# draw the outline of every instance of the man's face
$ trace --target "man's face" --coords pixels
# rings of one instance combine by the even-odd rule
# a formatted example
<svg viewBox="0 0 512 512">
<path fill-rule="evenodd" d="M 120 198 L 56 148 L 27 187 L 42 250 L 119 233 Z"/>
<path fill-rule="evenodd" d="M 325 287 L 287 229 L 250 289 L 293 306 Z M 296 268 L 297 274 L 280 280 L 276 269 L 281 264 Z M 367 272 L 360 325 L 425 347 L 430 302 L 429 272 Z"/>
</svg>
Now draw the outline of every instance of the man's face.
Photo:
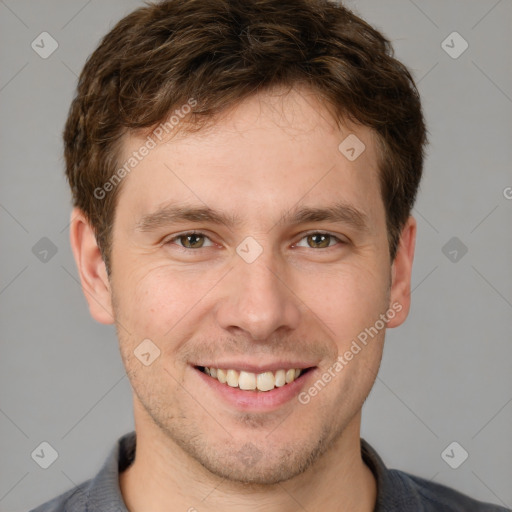
<svg viewBox="0 0 512 512">
<path fill-rule="evenodd" d="M 276 483 L 300 474 L 334 443 L 345 429 L 359 421 L 360 409 L 373 384 L 380 362 L 385 329 L 374 327 L 392 305 L 392 276 L 383 203 L 379 186 L 375 141 L 369 129 L 349 127 L 339 131 L 323 106 L 308 92 L 295 90 L 285 96 L 256 95 L 219 120 L 213 129 L 174 138 L 158 145 L 125 177 L 116 212 L 113 235 L 111 290 L 121 353 L 135 395 L 136 427 L 151 429 L 215 474 L 230 479 L 259 483 Z M 249 372 L 243 378 L 250 388 L 253 373 L 304 368 L 303 374 L 295 381 L 267 391 L 240 390 L 200 371 L 203 366 Z M 227 225 L 209 220 L 173 220 L 160 215 L 160 222 L 142 222 L 144 218 L 165 207 L 207 208 L 239 222 Z M 324 209 L 344 205 L 339 218 L 322 220 L 293 218 L 299 209 Z M 351 162 L 337 147 L 352 132 L 367 146 L 360 156 Z M 359 335 L 370 327 L 374 328 L 365 345 L 359 341 L 360 350 L 340 368 L 334 362 L 352 348 Z M 122 161 L 140 148 L 145 139 L 126 138 Z M 154 345 L 161 353 L 148 365 L 142 363 L 154 358 Z M 317 393 L 307 391 L 317 383 Z"/>
</svg>

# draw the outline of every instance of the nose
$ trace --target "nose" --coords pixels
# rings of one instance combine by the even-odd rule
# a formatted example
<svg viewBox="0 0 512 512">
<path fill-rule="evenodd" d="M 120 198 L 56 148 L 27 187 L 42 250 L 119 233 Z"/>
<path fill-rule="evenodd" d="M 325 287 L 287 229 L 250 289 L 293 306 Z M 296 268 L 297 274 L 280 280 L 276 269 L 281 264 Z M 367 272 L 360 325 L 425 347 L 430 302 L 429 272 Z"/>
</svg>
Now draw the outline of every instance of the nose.
<svg viewBox="0 0 512 512">
<path fill-rule="evenodd" d="M 248 263 L 236 255 L 233 269 L 226 277 L 227 281 L 222 298 L 217 309 L 217 320 L 222 328 L 228 331 L 233 335 L 239 334 L 235 331 L 242 331 L 245 336 L 256 341 L 268 340 L 279 329 L 284 331 L 297 329 L 300 319 L 299 299 L 293 287 L 293 283 L 283 261 L 278 263 L 270 251 L 264 251 L 253 263 Z"/>
</svg>

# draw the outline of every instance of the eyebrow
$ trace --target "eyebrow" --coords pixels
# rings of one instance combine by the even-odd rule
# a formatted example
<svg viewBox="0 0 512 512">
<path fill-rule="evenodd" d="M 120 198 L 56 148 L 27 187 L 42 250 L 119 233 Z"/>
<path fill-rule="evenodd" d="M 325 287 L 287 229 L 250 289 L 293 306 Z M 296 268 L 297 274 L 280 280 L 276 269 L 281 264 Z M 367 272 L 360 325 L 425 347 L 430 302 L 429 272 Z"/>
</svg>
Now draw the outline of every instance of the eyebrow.
<svg viewBox="0 0 512 512">
<path fill-rule="evenodd" d="M 200 205 L 195 206 L 178 204 L 173 203 L 162 207 L 151 213 L 144 215 L 136 224 L 135 230 L 142 232 L 151 232 L 163 227 L 182 222 L 189 222 L 198 223 L 205 222 L 224 225 L 231 229 L 242 224 L 242 218 L 238 215 L 216 211 L 206 206 Z M 338 202 L 332 205 L 324 207 L 314 207 L 298 206 L 285 213 L 275 225 L 292 224 L 300 224 L 325 221 L 338 222 L 350 225 L 359 231 L 368 232 L 370 229 L 368 216 L 363 212 L 348 204 L 342 202 Z"/>
</svg>

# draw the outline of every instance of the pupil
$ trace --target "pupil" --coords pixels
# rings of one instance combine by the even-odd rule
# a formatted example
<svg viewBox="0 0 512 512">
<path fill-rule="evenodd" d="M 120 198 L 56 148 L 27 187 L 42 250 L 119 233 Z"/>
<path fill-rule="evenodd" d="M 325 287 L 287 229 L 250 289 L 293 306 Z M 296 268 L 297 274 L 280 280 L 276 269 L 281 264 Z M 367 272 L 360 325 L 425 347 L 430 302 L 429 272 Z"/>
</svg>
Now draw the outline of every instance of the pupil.
<svg viewBox="0 0 512 512">
<path fill-rule="evenodd" d="M 190 245 L 195 245 L 197 242 L 197 239 L 202 235 L 194 234 L 190 234 L 192 235 L 188 235 L 187 238 Z M 194 242 L 193 240 L 195 239 L 196 239 Z M 192 238 L 192 241 L 191 240 Z"/>
<path fill-rule="evenodd" d="M 322 244 L 322 242 L 324 242 L 328 239 L 328 235 L 322 234 L 318 234 L 314 235 L 311 235 L 311 237 L 312 239 L 323 238 L 323 241 L 317 242 L 315 241 L 312 243 L 317 244 Z M 325 246 L 325 243 L 323 243 L 322 247 Z"/>
</svg>

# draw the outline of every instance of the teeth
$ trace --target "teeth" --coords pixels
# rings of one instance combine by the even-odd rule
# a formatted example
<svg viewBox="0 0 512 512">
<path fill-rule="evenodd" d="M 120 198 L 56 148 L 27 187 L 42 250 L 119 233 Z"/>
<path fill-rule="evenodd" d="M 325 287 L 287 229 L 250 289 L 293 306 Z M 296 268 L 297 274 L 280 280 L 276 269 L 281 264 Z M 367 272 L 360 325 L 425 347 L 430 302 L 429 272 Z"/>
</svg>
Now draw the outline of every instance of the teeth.
<svg viewBox="0 0 512 512">
<path fill-rule="evenodd" d="M 256 377 L 254 373 L 244 372 L 246 371 L 241 371 L 240 373 L 238 385 L 240 389 L 247 390 L 255 390 L 256 388 Z"/>
<path fill-rule="evenodd" d="M 222 369 L 217 369 L 216 372 L 217 373 L 216 377 L 218 381 L 222 383 L 226 383 L 227 380 L 226 371 Z M 206 368 L 205 369 L 206 371 Z"/>
<path fill-rule="evenodd" d="M 265 372 L 257 375 L 257 386 L 258 390 L 263 391 L 267 391 L 272 390 L 275 386 L 275 378 L 273 372 Z"/>
<path fill-rule="evenodd" d="M 277 387 L 281 387 L 285 385 L 286 384 L 286 380 L 285 376 L 286 374 L 285 370 L 278 370 L 275 375 L 275 386 Z"/>
<path fill-rule="evenodd" d="M 237 371 L 232 369 L 228 369 L 226 374 L 227 384 L 232 387 L 238 387 L 239 381 L 239 375 Z"/>
<path fill-rule="evenodd" d="M 220 369 L 211 367 L 204 367 L 204 373 L 224 384 L 244 390 L 250 390 L 269 391 L 277 387 L 281 387 L 292 382 L 301 375 L 303 369 L 282 369 L 275 372 L 268 371 L 259 374 L 243 371 L 239 371 L 232 369 Z"/>
</svg>

